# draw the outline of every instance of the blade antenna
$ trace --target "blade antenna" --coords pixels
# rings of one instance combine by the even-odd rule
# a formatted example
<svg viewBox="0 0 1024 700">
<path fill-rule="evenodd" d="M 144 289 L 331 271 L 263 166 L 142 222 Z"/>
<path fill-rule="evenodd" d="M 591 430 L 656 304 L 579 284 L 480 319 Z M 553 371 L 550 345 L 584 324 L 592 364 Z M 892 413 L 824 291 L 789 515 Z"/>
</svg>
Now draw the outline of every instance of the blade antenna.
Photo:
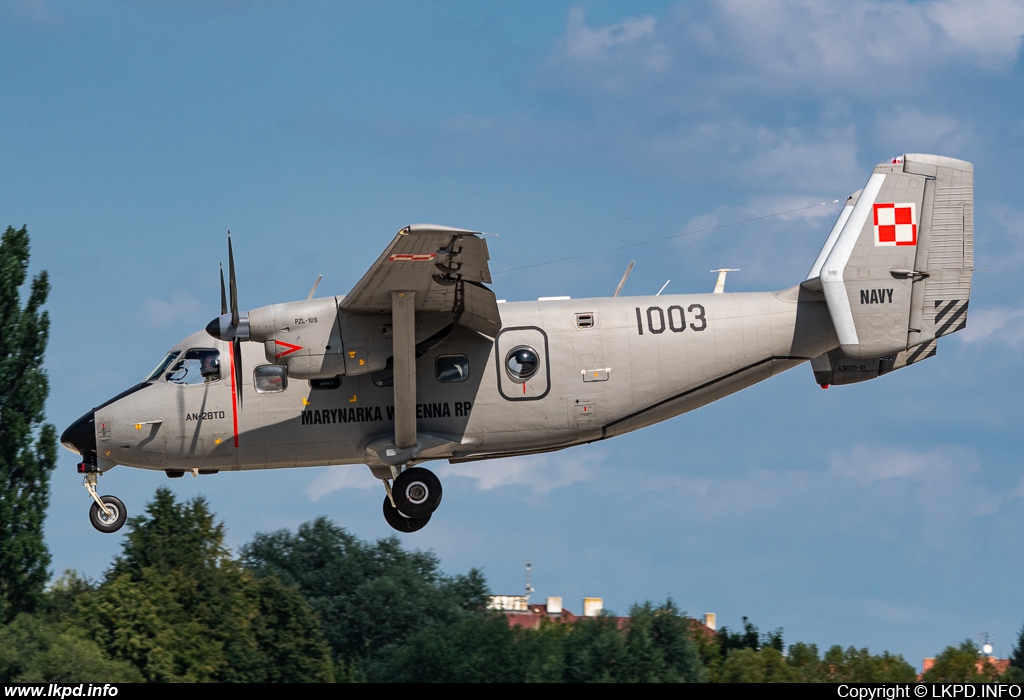
<svg viewBox="0 0 1024 700">
<path fill-rule="evenodd" d="M 628 266 L 623 276 L 615 290 L 612 296 L 614 297 L 618 297 L 624 285 L 628 278 L 635 263 L 635 261 L 631 261 Z"/>
<path fill-rule="evenodd" d="M 322 279 L 323 275 L 321 273 L 317 278 L 312 287 L 307 297 L 307 300 L 312 299 Z"/>
</svg>

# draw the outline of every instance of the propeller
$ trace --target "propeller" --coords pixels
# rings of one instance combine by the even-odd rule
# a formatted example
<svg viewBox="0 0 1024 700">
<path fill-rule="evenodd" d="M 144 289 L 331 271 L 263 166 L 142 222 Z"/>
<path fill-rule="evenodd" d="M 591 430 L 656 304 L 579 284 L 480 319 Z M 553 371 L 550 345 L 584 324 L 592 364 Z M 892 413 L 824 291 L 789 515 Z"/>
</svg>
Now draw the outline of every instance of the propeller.
<svg viewBox="0 0 1024 700">
<path fill-rule="evenodd" d="M 234 375 L 234 385 L 236 389 L 237 402 L 240 408 L 242 404 L 242 363 L 241 342 L 250 339 L 248 314 L 239 314 L 237 287 L 230 230 L 228 232 L 229 273 L 228 286 L 230 293 L 230 312 L 228 305 L 228 300 L 225 288 L 222 263 L 220 268 L 221 315 L 210 322 L 205 329 L 211 336 L 224 341 L 230 341 L 232 345 L 232 355 Z"/>
<path fill-rule="evenodd" d="M 221 315 L 227 314 L 227 304 L 223 271 L 223 266 L 221 262 L 220 267 L 220 282 L 221 304 Z"/>
</svg>

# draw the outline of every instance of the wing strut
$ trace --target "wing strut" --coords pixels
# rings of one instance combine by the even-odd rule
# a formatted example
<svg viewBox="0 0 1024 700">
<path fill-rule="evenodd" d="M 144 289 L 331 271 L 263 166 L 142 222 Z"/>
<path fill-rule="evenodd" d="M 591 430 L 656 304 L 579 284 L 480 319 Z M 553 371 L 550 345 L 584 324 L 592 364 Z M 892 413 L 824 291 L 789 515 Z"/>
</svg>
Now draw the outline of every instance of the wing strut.
<svg viewBox="0 0 1024 700">
<path fill-rule="evenodd" d="M 415 291 L 392 291 L 393 354 L 395 419 L 395 431 L 394 442 L 396 448 L 403 449 L 415 447 L 417 442 L 416 406 L 415 309 Z"/>
</svg>

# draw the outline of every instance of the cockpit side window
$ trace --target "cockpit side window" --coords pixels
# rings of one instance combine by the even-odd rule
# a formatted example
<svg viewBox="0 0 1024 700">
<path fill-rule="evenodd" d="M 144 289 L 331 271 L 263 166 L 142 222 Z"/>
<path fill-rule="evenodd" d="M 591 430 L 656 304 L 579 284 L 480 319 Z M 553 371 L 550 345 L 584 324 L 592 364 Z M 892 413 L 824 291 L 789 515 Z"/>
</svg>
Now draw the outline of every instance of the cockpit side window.
<svg viewBox="0 0 1024 700">
<path fill-rule="evenodd" d="M 198 348 L 186 350 L 165 375 L 168 382 L 186 385 L 198 385 L 217 381 L 221 378 L 219 353 L 216 349 Z"/>
<path fill-rule="evenodd" d="M 179 352 L 177 351 L 172 351 L 166 355 L 150 374 L 145 378 L 144 383 L 148 383 L 158 380 L 174 359 L 178 356 Z"/>
</svg>

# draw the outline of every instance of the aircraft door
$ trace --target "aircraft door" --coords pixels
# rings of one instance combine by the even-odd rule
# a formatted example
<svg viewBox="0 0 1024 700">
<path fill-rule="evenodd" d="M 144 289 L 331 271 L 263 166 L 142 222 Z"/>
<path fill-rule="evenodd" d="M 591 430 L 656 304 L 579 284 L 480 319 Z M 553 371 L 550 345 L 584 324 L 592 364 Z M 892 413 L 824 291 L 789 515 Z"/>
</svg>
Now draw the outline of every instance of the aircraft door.
<svg viewBox="0 0 1024 700">
<path fill-rule="evenodd" d="M 498 388 L 500 396 L 509 401 L 527 401 L 544 399 L 550 389 L 551 374 L 547 334 L 539 327 L 526 326 L 505 328 L 500 331 L 495 339 L 495 357 L 497 364 Z"/>
</svg>

